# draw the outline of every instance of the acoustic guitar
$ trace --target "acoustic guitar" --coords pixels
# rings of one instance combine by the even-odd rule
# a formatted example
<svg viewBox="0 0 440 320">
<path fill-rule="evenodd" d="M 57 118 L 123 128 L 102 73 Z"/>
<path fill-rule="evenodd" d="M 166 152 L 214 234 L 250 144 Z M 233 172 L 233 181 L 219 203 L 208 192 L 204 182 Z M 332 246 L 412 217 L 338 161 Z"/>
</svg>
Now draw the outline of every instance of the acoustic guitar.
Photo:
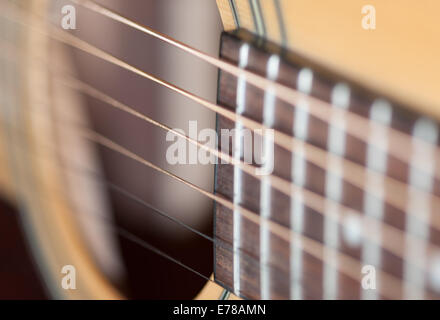
<svg viewBox="0 0 440 320">
<path fill-rule="evenodd" d="M 33 263 L 29 263 L 48 298 L 65 299 L 195 298 L 204 299 L 440 299 L 440 151 L 439 147 L 440 89 L 437 76 L 440 72 L 440 26 L 437 21 L 438 1 L 284 0 L 155 0 L 144 1 L 46 0 L 0 0 L 1 42 L 0 187 L 2 199 L 13 208 Z M 3 259 L 0 277 L 8 278 L 8 261 Z M 9 250 L 20 242 L 14 235 Z M 15 291 L 10 281 L 3 291 Z"/>
</svg>

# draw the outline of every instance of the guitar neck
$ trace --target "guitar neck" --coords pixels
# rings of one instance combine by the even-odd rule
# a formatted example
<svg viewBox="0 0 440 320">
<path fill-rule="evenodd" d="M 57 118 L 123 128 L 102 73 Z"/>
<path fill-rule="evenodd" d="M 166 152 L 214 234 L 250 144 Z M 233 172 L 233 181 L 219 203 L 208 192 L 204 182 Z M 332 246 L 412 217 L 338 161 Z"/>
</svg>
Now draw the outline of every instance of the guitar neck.
<svg viewBox="0 0 440 320">
<path fill-rule="evenodd" d="M 302 298 L 317 299 L 326 298 L 330 299 L 440 297 L 435 284 L 423 270 L 430 268 L 431 248 L 440 243 L 440 234 L 434 215 L 439 209 L 440 184 L 435 167 L 435 151 L 439 140 L 438 123 L 391 99 L 377 94 L 343 77 L 330 72 L 270 42 L 264 42 L 243 30 L 233 33 L 226 33 L 222 35 L 221 58 L 327 104 L 329 118 L 321 117 L 307 99 L 298 104 L 293 104 L 278 97 L 271 91 L 263 91 L 248 83 L 225 72 L 220 72 L 218 102 L 242 116 L 255 120 L 291 137 L 293 149 L 289 150 L 275 143 L 274 151 L 273 176 L 291 184 L 291 190 L 273 184 L 271 179 L 255 177 L 229 164 L 218 164 L 216 172 L 216 192 L 232 202 L 258 214 L 261 221 L 253 221 L 217 203 L 216 210 L 216 281 L 229 288 L 235 293 L 248 298 L 279 299 Z M 366 289 L 362 286 L 365 268 L 372 267 L 378 277 L 375 289 Z M 237 129 L 244 124 L 218 116 L 218 134 L 223 129 Z M 365 131 L 350 125 L 352 118 L 362 124 L 377 124 L 376 130 Z M 414 156 L 406 158 L 396 150 L 396 143 L 402 143 L 409 148 L 406 153 L 416 152 Z M 414 163 L 418 151 L 422 153 L 427 165 L 422 168 Z M 273 224 L 288 230 L 288 237 L 273 233 Z M 272 63 L 279 58 L 279 64 Z"/>
</svg>

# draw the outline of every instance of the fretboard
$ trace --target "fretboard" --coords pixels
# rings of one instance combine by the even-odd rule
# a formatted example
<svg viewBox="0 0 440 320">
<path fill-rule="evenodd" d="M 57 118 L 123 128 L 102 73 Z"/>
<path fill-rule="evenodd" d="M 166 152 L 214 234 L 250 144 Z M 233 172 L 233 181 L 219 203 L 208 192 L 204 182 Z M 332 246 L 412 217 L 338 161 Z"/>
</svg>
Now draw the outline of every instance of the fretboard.
<svg viewBox="0 0 440 320">
<path fill-rule="evenodd" d="M 279 46 L 259 40 L 243 30 L 233 34 L 222 34 L 221 58 L 326 103 L 331 111 L 328 119 L 321 118 L 312 112 L 313 101 L 306 99 L 295 105 L 279 98 L 271 91 L 263 91 L 246 82 L 245 78 L 238 78 L 220 71 L 218 101 L 242 116 L 250 118 L 292 137 L 293 145 L 291 152 L 275 143 L 273 175 L 292 184 L 291 194 L 275 188 L 268 177 L 257 178 L 229 164 L 218 164 L 216 172 L 216 192 L 237 205 L 259 214 L 260 220 L 258 224 L 242 216 L 239 210 L 234 211 L 217 204 L 215 222 L 216 244 L 215 279 L 239 296 L 259 299 L 317 299 L 440 298 L 440 284 L 435 271 L 440 266 L 437 247 L 440 243 L 440 227 L 438 219 L 440 190 L 438 160 L 439 127 L 437 122 L 386 97 L 380 96 L 347 79 L 328 71 L 294 54 L 284 52 Z M 217 130 L 243 128 L 241 121 L 232 122 L 219 115 Z M 351 119 L 358 119 L 362 123 L 375 123 L 375 130 L 361 132 L 352 126 Z M 274 224 L 289 230 L 290 239 L 283 238 L 271 231 Z M 368 287 L 363 281 L 370 270 L 374 270 L 375 288 Z M 395 145 L 396 141 L 410 148 L 403 152 Z"/>
</svg>

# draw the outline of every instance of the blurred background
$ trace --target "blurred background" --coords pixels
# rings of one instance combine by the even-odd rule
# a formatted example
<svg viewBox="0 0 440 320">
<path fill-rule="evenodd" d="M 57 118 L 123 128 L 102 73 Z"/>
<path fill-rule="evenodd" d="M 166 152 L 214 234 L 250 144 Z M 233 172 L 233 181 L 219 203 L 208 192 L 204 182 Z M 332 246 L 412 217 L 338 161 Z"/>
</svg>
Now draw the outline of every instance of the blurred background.
<svg viewBox="0 0 440 320">
<path fill-rule="evenodd" d="M 201 195 L 103 147 L 96 150 L 96 164 L 109 182 L 125 190 L 141 201 L 136 201 L 110 188 L 93 185 L 90 190 L 98 188 L 100 205 L 117 224 L 207 276 L 212 273 L 213 252 L 212 243 L 161 217 L 140 202 L 145 202 L 200 231 L 209 235 L 213 230 L 212 220 L 213 212 L 212 201 Z M 213 101 L 216 97 L 217 70 L 195 58 L 137 31 L 77 6 L 77 29 L 73 33 L 84 40 L 145 71 Z M 88 220 L 83 223 L 90 231 L 91 242 L 99 265 L 123 293 L 132 298 L 192 298 L 205 284 L 205 280 L 137 245 L 113 234 L 97 237 L 92 223 Z M 215 128 L 215 115 L 202 107 L 149 81 L 94 57 L 63 45 L 60 49 L 80 79 L 142 113 L 173 128 L 179 128 L 187 131 L 189 120 L 198 120 L 198 129 Z M 197 0 L 176 1 L 172 0 L 103 0 L 98 2 L 132 19 L 215 56 L 218 54 L 221 28 L 221 23 L 215 1 Z M 73 101 L 82 103 L 83 113 L 95 130 L 129 149 L 140 156 L 207 190 L 213 191 L 214 167 L 197 165 L 171 166 L 166 162 L 165 155 L 168 145 L 165 140 L 165 132 L 91 98 L 75 97 Z M 2 201 L 0 219 L 0 298 L 48 298 L 48 294 L 41 281 L 23 234 L 14 203 Z M 51 0 L 52 24 L 62 19 L 61 9 L 68 1 Z M 70 152 L 70 157 L 74 158 L 82 155 Z"/>
</svg>

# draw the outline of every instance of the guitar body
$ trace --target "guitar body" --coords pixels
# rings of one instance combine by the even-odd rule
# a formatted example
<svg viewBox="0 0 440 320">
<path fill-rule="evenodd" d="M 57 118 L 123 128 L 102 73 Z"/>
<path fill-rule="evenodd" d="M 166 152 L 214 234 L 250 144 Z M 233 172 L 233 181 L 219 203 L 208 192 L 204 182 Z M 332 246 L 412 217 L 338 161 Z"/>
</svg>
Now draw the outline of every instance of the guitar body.
<svg viewBox="0 0 440 320">
<path fill-rule="evenodd" d="M 400 1 L 398 5 L 371 0 L 367 9 L 363 1 L 217 0 L 200 8 L 214 19 L 204 31 L 179 13 L 202 5 L 200 1 L 188 0 L 188 4 L 151 1 L 129 5 L 118 2 L 110 11 L 93 1 L 73 1 L 83 27 L 73 33 L 75 37 L 100 44 L 104 51 L 91 49 L 83 43 L 55 30 L 48 21 L 60 13 L 65 1 L 12 2 L 0 1 L 7 15 L 0 18 L 5 25 L 1 61 L 5 76 L 0 84 L 3 93 L 0 133 L 0 189 L 2 198 L 18 210 L 27 249 L 32 255 L 37 274 L 50 297 L 68 299 L 177 298 L 218 299 L 438 299 L 440 295 L 439 267 L 440 225 L 436 214 L 440 208 L 439 141 L 440 98 L 436 76 L 440 71 L 438 39 L 440 32 L 436 16 L 440 6 L 436 0 Z M 220 134 L 224 130 L 241 130 L 249 126 L 274 130 L 273 148 L 267 147 L 271 140 L 263 140 L 264 163 L 244 163 L 244 145 L 238 140 L 228 141 L 225 155 L 239 163 L 172 166 L 165 157 L 169 143 L 161 127 L 144 118 L 148 117 L 170 128 L 185 128 L 191 120 Z M 151 39 L 142 44 L 146 31 L 134 21 L 135 35 L 126 33 L 127 23 L 111 14 L 119 11 L 136 21 L 143 9 L 155 28 L 205 51 L 218 52 L 220 71 L 204 68 L 180 53 L 170 53 Z M 158 89 L 154 73 L 184 88 L 181 100 Z M 73 289 L 62 284 L 72 265 L 77 275 Z M 274 169 L 265 175 L 253 174 L 255 167 Z M 198 105 L 221 107 L 216 115 Z M 365 284 L 365 275 L 373 275 L 374 288 Z M 223 152 L 223 140 L 210 153 Z M 195 33 L 183 32 L 185 20 Z M 118 62 L 119 56 L 125 58 L 134 68 Z M 102 39 L 104 29 L 115 36 Z"/>
<path fill-rule="evenodd" d="M 131 224 L 134 216 L 142 234 L 163 226 L 158 241 L 176 243 L 185 242 L 185 248 L 175 248 L 188 259 L 202 252 L 213 255 L 209 242 L 202 242 L 190 233 L 161 217 L 157 218 L 153 212 L 139 203 L 141 197 L 127 198 L 96 178 L 104 174 L 104 170 L 116 172 L 105 176 L 128 189 L 144 188 L 146 180 L 156 184 L 156 190 L 177 188 L 144 172 L 139 176 L 139 170 L 131 175 L 131 181 L 117 180 L 122 175 L 127 175 L 126 169 L 115 171 L 111 166 L 122 166 L 121 162 L 78 135 L 74 126 L 99 125 L 99 118 L 112 116 L 111 122 L 122 119 L 117 113 L 109 114 L 105 109 L 96 114 L 92 112 L 102 106 L 86 100 L 69 87 L 56 83 L 55 76 L 47 67 L 48 60 L 65 72 L 78 75 L 82 69 L 92 68 L 93 63 L 75 55 L 69 49 L 49 40 L 44 32 L 17 27 L 14 23 L 20 8 L 22 14 L 30 13 L 43 16 L 51 12 L 45 0 L 31 5 L 23 1 L 16 9 L 7 2 L 1 4 L 11 12 L 10 20 L 5 21 L 8 31 L 17 33 L 17 43 L 4 42 L 5 51 L 4 64 L 9 66 L 8 73 L 11 79 L 17 78 L 14 90 L 10 89 L 9 96 L 19 99 L 19 107 L 3 104 L 2 147 L 2 194 L 6 201 L 13 204 L 21 215 L 21 223 L 28 247 L 34 258 L 34 267 L 50 297 L 69 299 L 119 299 L 129 295 L 140 298 L 195 298 L 205 286 L 206 280 L 160 258 L 141 247 L 114 234 L 112 226 L 118 211 L 122 218 L 129 209 L 133 216 L 118 225 Z M 63 278 L 62 268 L 66 265 L 75 266 L 78 276 L 75 290 L 66 290 L 60 285 Z M 200 218 L 200 214 L 212 209 L 206 206 L 206 200 L 198 197 L 199 209 L 193 210 L 194 225 L 212 232 L 208 219 Z M 111 72 L 108 67 L 102 66 L 102 76 L 87 78 L 92 82 L 104 83 L 105 74 Z M 173 290 L 145 290 L 145 286 L 174 285 L 179 286 Z M 205 291 L 214 295 L 202 295 L 206 298 L 219 298 L 223 290 L 216 287 Z M 212 268 L 207 258 L 199 265 L 209 278 Z M 36 18 L 32 21 L 27 15 L 24 24 L 42 22 L 37 26 L 47 31 L 45 23 Z M 21 48 L 20 62 L 14 62 L 14 45 Z M 163 6 L 156 9 L 151 3 L 145 5 L 144 10 L 166 10 Z M 153 273 L 160 266 L 165 270 L 163 276 L 159 277 Z M 129 265 L 130 275 L 126 275 L 122 260 Z M 4 87 L 13 86 L 4 77 Z M 120 32 L 117 26 L 107 26 L 116 32 Z M 140 85 L 136 80 L 125 80 L 135 85 Z M 151 130 L 142 134 L 159 135 Z M 16 114 L 8 113 L 8 108 L 16 110 Z M 163 233 L 168 236 L 167 241 L 161 240 Z M 137 146 L 145 147 L 144 139 Z M 179 119 L 180 115 L 176 114 L 170 117 Z M 132 126 L 139 125 L 128 119 Z M 174 210 L 183 209 L 176 204 Z M 92 18 L 83 23 L 95 22 Z M 215 96 L 216 86 L 211 90 Z M 156 93 L 150 89 L 151 97 Z M 187 198 L 194 199 L 193 193 Z M 74 68 L 76 58 L 78 68 Z M 182 192 L 178 186 L 176 192 Z M 185 286 L 181 283 L 191 282 Z"/>
</svg>

